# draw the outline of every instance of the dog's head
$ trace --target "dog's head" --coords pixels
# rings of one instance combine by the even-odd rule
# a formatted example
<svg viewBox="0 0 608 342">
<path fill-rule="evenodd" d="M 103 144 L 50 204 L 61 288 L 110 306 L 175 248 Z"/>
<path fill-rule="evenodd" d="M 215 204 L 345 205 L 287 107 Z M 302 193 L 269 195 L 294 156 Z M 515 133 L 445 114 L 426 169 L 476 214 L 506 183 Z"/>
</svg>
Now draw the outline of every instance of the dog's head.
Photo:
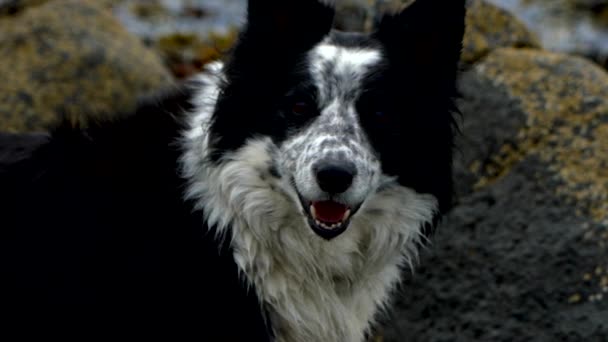
<svg viewBox="0 0 608 342">
<path fill-rule="evenodd" d="M 419 0 L 399 13 L 386 15 L 378 22 L 372 34 L 348 33 L 331 31 L 334 12 L 331 6 L 316 0 L 249 0 L 248 24 L 224 69 L 210 128 L 210 161 L 216 165 L 226 165 L 241 160 L 241 176 L 231 182 L 232 186 L 265 187 L 283 195 L 274 197 L 282 203 L 269 203 L 266 211 L 257 215 L 275 215 L 277 206 L 289 207 L 304 219 L 317 235 L 329 240 L 339 236 L 361 215 L 373 226 L 374 221 L 398 222 L 398 207 L 407 210 L 409 194 L 430 195 L 433 203 L 431 216 L 448 208 L 451 200 L 451 163 L 453 132 L 453 101 L 457 66 L 461 48 L 464 28 L 464 0 Z M 243 173 L 244 164 L 259 178 L 254 182 Z"/>
</svg>

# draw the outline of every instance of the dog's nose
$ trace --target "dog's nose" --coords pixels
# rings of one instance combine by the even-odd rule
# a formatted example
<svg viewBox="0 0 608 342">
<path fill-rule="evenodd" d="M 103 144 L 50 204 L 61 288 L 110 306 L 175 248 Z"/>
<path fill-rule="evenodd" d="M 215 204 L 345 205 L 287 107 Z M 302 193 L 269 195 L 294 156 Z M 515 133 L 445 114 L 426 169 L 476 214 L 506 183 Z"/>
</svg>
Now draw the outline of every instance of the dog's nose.
<svg viewBox="0 0 608 342">
<path fill-rule="evenodd" d="M 325 161 L 317 164 L 314 168 L 315 175 L 319 186 L 325 192 L 333 194 L 339 194 L 345 192 L 351 185 L 356 174 L 356 167 L 351 163 Z"/>
</svg>

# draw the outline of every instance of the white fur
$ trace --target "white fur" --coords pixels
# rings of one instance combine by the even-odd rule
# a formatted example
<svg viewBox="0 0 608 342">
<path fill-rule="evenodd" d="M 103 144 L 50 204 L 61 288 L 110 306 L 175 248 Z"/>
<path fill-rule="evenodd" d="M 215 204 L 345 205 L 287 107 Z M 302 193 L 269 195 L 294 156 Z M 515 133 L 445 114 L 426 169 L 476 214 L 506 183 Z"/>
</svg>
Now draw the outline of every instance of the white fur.
<svg viewBox="0 0 608 342">
<path fill-rule="evenodd" d="M 430 221 L 437 206 L 436 199 L 430 195 L 418 194 L 412 190 L 398 185 L 393 178 L 385 176 L 380 177 L 346 232 L 331 241 L 324 240 L 312 232 L 305 219 L 294 189 L 285 178 L 273 178 L 267 168 L 273 157 L 269 152 L 283 153 L 280 147 L 274 145 L 269 138 L 262 137 L 250 140 L 237 151 L 225 155 L 217 166 L 208 162 L 208 133 L 209 123 L 219 92 L 219 82 L 222 77 L 220 64 L 215 64 L 200 80 L 205 84 L 197 98 L 197 110 L 193 113 L 190 129 L 184 134 L 185 153 L 183 157 L 184 174 L 189 181 L 187 197 L 196 200 L 199 209 L 203 210 L 208 225 L 217 227 L 219 235 L 231 229 L 234 258 L 243 275 L 254 287 L 262 303 L 268 310 L 277 341 L 286 342 L 361 342 L 377 314 L 388 302 L 390 292 L 398 281 L 401 267 L 412 263 L 417 254 L 415 243 L 421 239 L 420 228 L 422 223 Z M 323 47 L 322 54 L 334 53 Z"/>
<path fill-rule="evenodd" d="M 368 67 L 377 63 L 381 60 L 382 56 L 381 52 L 377 50 L 356 48 L 347 48 L 334 45 L 327 43 L 321 43 L 316 48 L 311 51 L 309 58 L 311 66 L 311 72 L 316 79 L 316 83 L 320 85 L 324 83 L 321 77 L 326 62 L 331 61 L 335 63 L 336 67 L 333 71 L 337 79 L 342 81 L 343 91 L 356 90 L 359 83 L 365 74 Z M 335 97 L 331 96 L 333 92 L 326 87 L 320 87 L 321 102 L 325 102 L 336 101 Z"/>
</svg>

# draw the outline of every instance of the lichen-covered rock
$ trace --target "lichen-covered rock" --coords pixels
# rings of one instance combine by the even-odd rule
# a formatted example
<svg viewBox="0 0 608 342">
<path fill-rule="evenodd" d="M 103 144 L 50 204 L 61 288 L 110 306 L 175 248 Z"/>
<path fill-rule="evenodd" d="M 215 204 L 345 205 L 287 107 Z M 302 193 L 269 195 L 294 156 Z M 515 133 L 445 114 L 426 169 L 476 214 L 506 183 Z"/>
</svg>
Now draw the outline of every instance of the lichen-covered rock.
<svg viewBox="0 0 608 342">
<path fill-rule="evenodd" d="M 469 0 L 467 4 L 468 11 L 466 21 L 466 29 L 463 46 L 462 60 L 467 63 L 473 63 L 486 55 L 491 51 L 500 47 L 525 47 L 540 48 L 540 44 L 538 38 L 531 32 L 526 27 L 521 21 L 507 11 L 497 7 L 483 0 Z"/>
<path fill-rule="evenodd" d="M 509 98 L 517 100 L 526 120 L 511 144 L 505 145 L 493 159 L 496 166 L 489 170 L 490 176 L 479 179 L 478 187 L 489 184 L 496 178 L 509 172 L 509 167 L 532 154 L 537 156 L 563 180 L 563 184 L 555 189 L 557 194 L 571 197 L 581 211 L 608 225 L 608 74 L 602 69 L 586 59 L 561 54 L 530 50 L 499 49 L 474 70 L 480 78 L 492 80 L 494 84 L 505 89 Z"/>
<path fill-rule="evenodd" d="M 461 197 L 433 240 L 433 245 L 423 258 L 415 274 L 405 280 L 403 292 L 386 332 L 386 341 L 549 341 L 608 341 L 608 130 L 608 74 L 598 66 L 582 58 L 536 50 L 504 48 L 491 53 L 462 77 L 460 87 L 463 97 L 460 106 L 464 116 L 463 135 L 459 148 L 466 161 L 456 165 L 457 182 L 468 180 L 467 185 L 460 188 Z"/>
<path fill-rule="evenodd" d="M 170 83 L 172 79 L 158 57 L 143 46 L 139 39 L 127 33 L 108 11 L 100 7 L 92 0 L 64 0 L 48 2 L 31 8 L 26 8 L 12 16 L 0 17 L 0 74 L 2 78 L 0 85 L 0 130 L 11 131 L 27 131 L 42 130 L 56 122 L 60 115 L 83 122 L 87 119 L 82 117 L 80 113 L 95 113 L 102 115 L 130 109 L 135 103 L 138 96 L 146 94 Z"/>
<path fill-rule="evenodd" d="M 39 5 L 48 1 L 49 0 L 0 0 L 0 16 L 5 15 L 11 15 L 16 13 L 28 7 Z"/>
</svg>

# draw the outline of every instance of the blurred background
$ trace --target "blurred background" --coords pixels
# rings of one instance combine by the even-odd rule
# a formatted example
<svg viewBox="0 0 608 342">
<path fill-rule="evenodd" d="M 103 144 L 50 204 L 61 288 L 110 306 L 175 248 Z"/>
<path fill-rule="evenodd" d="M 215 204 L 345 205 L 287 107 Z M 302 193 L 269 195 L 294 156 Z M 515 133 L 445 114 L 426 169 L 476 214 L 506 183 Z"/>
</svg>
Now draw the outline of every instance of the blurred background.
<svg viewBox="0 0 608 342">
<path fill-rule="evenodd" d="M 381 341 L 608 341 L 608 73 L 608 0 L 470 0 L 459 85 L 462 96 L 458 103 L 463 114 L 455 162 L 457 203 L 434 237 L 432 245 L 422 253 L 419 268 L 406 274 L 393 309 L 389 311 L 377 336 Z M 232 46 L 244 15 L 245 0 L 0 0 L 0 131 L 17 132 L 45 131 L 64 115 L 85 125 L 93 112 L 97 116 L 117 115 L 134 107 L 136 99 L 201 71 L 208 62 L 221 58 Z M 408 5 L 402 0 L 338 0 L 337 29 L 370 31 L 373 20 L 381 13 Z"/>
</svg>

